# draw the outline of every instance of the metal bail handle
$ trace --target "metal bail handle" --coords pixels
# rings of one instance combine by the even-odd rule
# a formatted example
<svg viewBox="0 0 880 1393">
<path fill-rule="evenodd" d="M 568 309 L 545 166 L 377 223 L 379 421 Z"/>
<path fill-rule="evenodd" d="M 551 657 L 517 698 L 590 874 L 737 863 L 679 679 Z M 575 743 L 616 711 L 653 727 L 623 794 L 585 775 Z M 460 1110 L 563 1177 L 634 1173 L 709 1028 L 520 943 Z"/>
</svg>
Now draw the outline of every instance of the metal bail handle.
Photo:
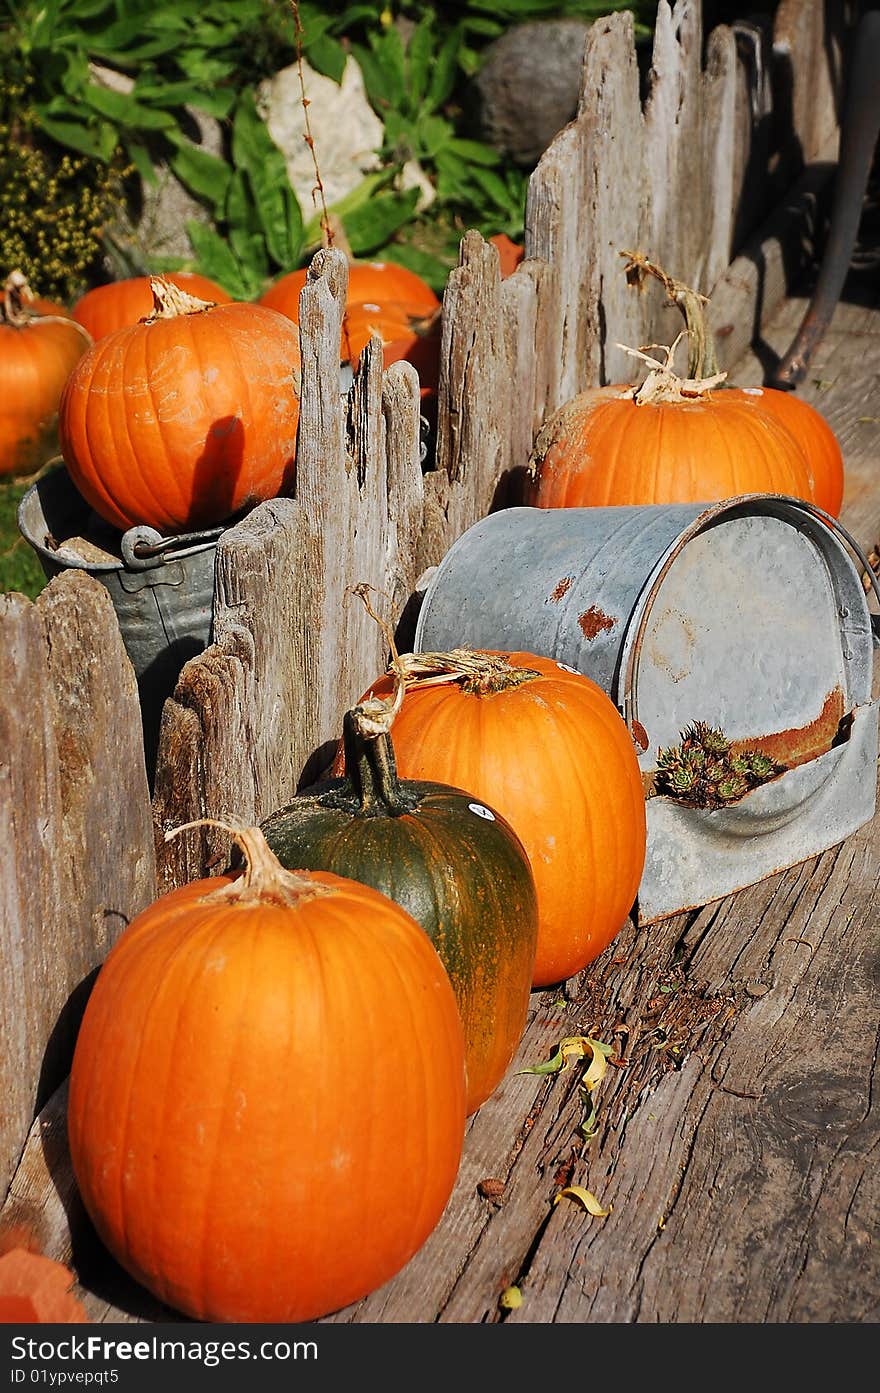
<svg viewBox="0 0 880 1393">
<path fill-rule="evenodd" d="M 160 567 L 169 558 L 176 559 L 207 547 L 225 530 L 222 525 L 211 529 L 165 537 L 153 528 L 145 525 L 138 525 L 127 530 L 121 538 L 121 554 L 126 567 L 131 570 L 141 571 Z"/>
<path fill-rule="evenodd" d="M 729 509 L 745 503 L 765 501 L 768 495 L 757 494 L 723 501 L 708 514 L 703 514 L 682 533 L 664 560 L 652 582 L 652 588 L 640 617 L 635 637 L 629 651 L 626 666 L 621 711 L 626 724 L 635 743 L 642 749 L 642 743 L 637 737 L 635 727 L 640 728 L 635 691 L 643 635 L 659 586 L 685 543 L 705 529 L 711 516 L 719 516 Z M 803 512 L 814 517 L 830 527 L 853 551 L 868 577 L 876 598 L 880 605 L 880 582 L 859 543 L 837 519 L 813 503 L 785 495 L 770 495 L 773 499 L 794 505 Z M 880 615 L 868 614 L 875 644 L 880 644 Z"/>
</svg>

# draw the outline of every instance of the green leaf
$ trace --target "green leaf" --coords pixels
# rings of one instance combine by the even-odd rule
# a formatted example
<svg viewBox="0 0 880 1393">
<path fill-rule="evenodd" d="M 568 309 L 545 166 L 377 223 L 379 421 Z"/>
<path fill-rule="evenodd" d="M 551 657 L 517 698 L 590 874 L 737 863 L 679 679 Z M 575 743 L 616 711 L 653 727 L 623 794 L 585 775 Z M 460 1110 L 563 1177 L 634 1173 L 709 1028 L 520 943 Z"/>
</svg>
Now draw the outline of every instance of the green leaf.
<svg viewBox="0 0 880 1393">
<path fill-rule="evenodd" d="M 454 137 L 446 142 L 445 149 L 451 153 L 459 156 L 465 161 L 486 166 L 497 166 L 501 161 L 500 153 L 490 146 L 478 141 Z"/>
<path fill-rule="evenodd" d="M 419 189 L 412 189 L 402 193 L 379 194 L 368 203 L 352 212 L 344 221 L 345 232 L 354 255 L 365 255 L 384 245 L 398 228 L 410 220 L 419 196 Z"/>
<path fill-rule="evenodd" d="M 163 130 L 175 126 L 175 120 L 171 113 L 140 104 L 132 94 L 116 91 L 98 84 L 91 84 L 82 91 L 82 100 L 96 111 L 119 127 L 127 127 L 140 130 Z"/>
<path fill-rule="evenodd" d="M 381 188 L 389 183 L 393 177 L 393 171 L 381 170 L 370 173 L 353 189 L 341 199 L 329 206 L 328 211 L 334 214 L 343 221 L 353 212 L 368 202 Z M 307 246 L 320 241 L 321 235 L 321 214 L 314 214 L 305 225 L 303 232 L 303 245 Z"/>
<path fill-rule="evenodd" d="M 178 146 L 168 161 L 173 173 L 188 190 L 212 206 L 216 216 L 222 212 L 232 171 L 225 161 L 176 135 L 173 140 Z"/>
<path fill-rule="evenodd" d="M 125 147 L 129 159 L 141 179 L 146 184 L 155 186 L 158 182 L 158 176 L 149 153 L 145 147 L 136 140 L 126 140 Z"/>
<path fill-rule="evenodd" d="M 227 243 L 215 230 L 195 221 L 187 221 L 186 230 L 197 256 L 197 269 L 200 273 L 217 282 L 230 294 L 239 299 L 250 298 L 248 284 L 240 266 Z"/>
<path fill-rule="evenodd" d="M 138 80 L 134 93 L 139 101 L 158 105 L 165 109 L 187 106 L 218 118 L 226 116 L 234 103 L 235 93 L 230 89 L 206 89 L 189 82 L 164 82 L 153 79 L 149 81 Z"/>
<path fill-rule="evenodd" d="M 401 264 L 420 276 L 440 295 L 445 289 L 450 270 L 457 264 L 457 256 L 451 256 L 446 260 L 406 243 L 392 242 L 381 250 L 383 259 Z"/>
<path fill-rule="evenodd" d="M 303 45 L 304 53 L 308 61 L 315 70 L 341 84 L 347 59 L 346 51 L 338 40 L 323 35 L 307 45 Z"/>
<path fill-rule="evenodd" d="M 60 144 L 98 161 L 108 164 L 118 146 L 117 134 L 113 126 L 105 122 L 99 122 L 89 127 L 80 121 L 59 119 L 46 113 L 45 107 L 34 106 L 39 117 L 42 131 Z"/>
<path fill-rule="evenodd" d="M 413 111 L 420 109 L 427 94 L 431 71 L 435 42 L 433 19 L 431 13 L 426 13 L 411 34 L 406 53 L 408 92 L 408 103 Z"/>
<path fill-rule="evenodd" d="M 431 79 L 426 98 L 425 105 L 431 110 L 436 110 L 451 96 L 456 81 L 458 62 L 458 55 L 462 40 L 462 33 L 460 25 L 448 35 L 437 54 L 431 74 Z"/>
<path fill-rule="evenodd" d="M 253 92 L 245 91 L 240 98 L 234 117 L 232 151 L 234 164 L 247 173 L 263 229 L 269 254 L 278 265 L 283 266 L 297 261 L 302 244 L 303 221 L 297 198 L 289 183 L 284 157 L 274 142 L 265 123 L 257 113 Z"/>
</svg>

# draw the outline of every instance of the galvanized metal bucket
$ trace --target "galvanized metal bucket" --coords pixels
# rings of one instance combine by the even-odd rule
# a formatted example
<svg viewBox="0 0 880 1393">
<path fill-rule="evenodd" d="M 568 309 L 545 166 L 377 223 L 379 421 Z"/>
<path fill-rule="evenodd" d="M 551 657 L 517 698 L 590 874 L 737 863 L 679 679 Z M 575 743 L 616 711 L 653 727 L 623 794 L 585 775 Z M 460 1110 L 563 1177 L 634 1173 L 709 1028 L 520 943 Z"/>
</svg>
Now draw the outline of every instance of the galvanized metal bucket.
<svg viewBox="0 0 880 1393">
<path fill-rule="evenodd" d="M 24 493 L 18 508 L 18 529 L 37 554 L 46 575 L 50 578 L 67 569 L 85 570 L 107 588 L 114 606 L 124 644 L 137 677 L 143 722 L 147 766 L 152 774 L 162 704 L 172 692 L 183 664 L 205 648 L 211 636 L 216 546 L 223 527 L 166 538 L 146 525 L 122 533 L 110 527 L 89 508 L 63 466 L 44 474 Z"/>
<path fill-rule="evenodd" d="M 636 908 L 643 923 L 709 902 L 835 845 L 873 816 L 876 804 L 878 705 L 871 699 L 875 626 L 852 550 L 869 571 L 858 545 L 833 518 L 809 504 L 781 495 L 751 495 L 721 503 L 638 507 L 502 510 L 479 521 L 452 546 L 426 587 L 415 632 L 414 649 L 440 651 L 458 646 L 534 652 L 585 672 L 609 694 L 632 731 L 648 793 L 652 792 L 659 750 L 675 744 L 693 720 L 720 727 L 731 740 L 757 746 L 785 765 L 786 771 L 721 809 L 691 808 L 665 795 L 648 796 L 648 856 Z"/>
</svg>

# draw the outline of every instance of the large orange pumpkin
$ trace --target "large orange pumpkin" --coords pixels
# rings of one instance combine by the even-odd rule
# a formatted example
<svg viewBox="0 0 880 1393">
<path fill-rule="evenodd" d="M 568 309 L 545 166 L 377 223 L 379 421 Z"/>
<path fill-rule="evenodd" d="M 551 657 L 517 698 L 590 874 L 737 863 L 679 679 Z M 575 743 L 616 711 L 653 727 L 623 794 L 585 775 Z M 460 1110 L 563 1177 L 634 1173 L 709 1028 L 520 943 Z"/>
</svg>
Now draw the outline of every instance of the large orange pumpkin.
<svg viewBox="0 0 880 1393">
<path fill-rule="evenodd" d="M 155 278 L 156 309 L 152 318 L 98 339 L 68 379 L 59 408 L 59 437 L 64 460 L 76 486 L 98 515 L 121 530 L 143 523 L 167 534 L 221 523 L 245 508 L 290 489 L 294 481 L 298 404 L 299 335 L 287 318 L 263 306 L 240 302 L 210 306 Z"/>
<path fill-rule="evenodd" d="M 643 505 L 714 501 L 751 493 L 780 493 L 814 502 L 815 494 L 812 471 L 802 447 L 778 417 L 761 405 L 760 398 L 744 393 L 696 387 L 668 372 L 654 371 L 647 380 L 648 390 L 617 385 L 585 389 L 553 414 L 539 432 L 529 462 L 525 503 L 539 507 Z"/>
<path fill-rule="evenodd" d="M 448 654 L 405 655 L 399 661 L 412 672 L 447 672 L 455 680 L 433 684 L 408 677 L 405 697 L 394 722 L 394 746 L 401 778 L 450 784 L 469 791 L 506 818 L 525 846 L 535 879 L 538 905 L 538 934 L 533 986 L 547 986 L 574 974 L 600 954 L 621 929 L 635 901 L 646 854 L 646 819 L 644 793 L 635 749 L 627 727 L 610 698 L 591 679 L 552 660 L 529 653 L 498 654 L 463 651 Z M 379 697 L 392 691 L 393 679 L 386 675 L 369 690 Z"/>
<path fill-rule="evenodd" d="M 730 390 L 758 399 L 765 409 L 774 414 L 798 441 L 808 458 L 813 478 L 814 502 L 833 516 L 839 516 L 844 493 L 844 464 L 842 450 L 836 435 L 823 415 L 807 401 L 793 392 L 759 386 L 747 386 Z"/>
<path fill-rule="evenodd" d="M 93 288 L 78 299 L 72 310 L 72 316 L 85 327 L 95 340 L 120 328 L 135 324 L 153 312 L 153 299 L 150 276 L 145 275 L 120 280 Z M 228 303 L 233 299 L 218 283 L 197 273 L 183 272 L 164 273 L 164 278 L 194 297 L 209 303 Z"/>
<path fill-rule="evenodd" d="M 235 833 L 248 863 L 243 877 L 201 880 L 163 896 L 134 919 L 105 960 L 85 1010 L 71 1070 L 68 1119 L 71 1160 L 82 1199 L 104 1244 L 128 1272 L 163 1301 L 198 1320 L 229 1322 L 296 1322 L 312 1320 L 360 1298 L 399 1271 L 435 1227 L 451 1193 L 460 1160 L 466 1116 L 463 1031 L 449 978 L 426 934 L 402 908 L 372 888 L 329 873 L 284 872 L 256 828 Z"/>
<path fill-rule="evenodd" d="M 14 271 L 7 279 L 0 302 L 0 476 L 30 473 L 44 463 L 49 454 L 62 390 L 69 375 L 90 344 L 89 335 L 58 307 L 31 296 L 25 277 Z"/>
</svg>

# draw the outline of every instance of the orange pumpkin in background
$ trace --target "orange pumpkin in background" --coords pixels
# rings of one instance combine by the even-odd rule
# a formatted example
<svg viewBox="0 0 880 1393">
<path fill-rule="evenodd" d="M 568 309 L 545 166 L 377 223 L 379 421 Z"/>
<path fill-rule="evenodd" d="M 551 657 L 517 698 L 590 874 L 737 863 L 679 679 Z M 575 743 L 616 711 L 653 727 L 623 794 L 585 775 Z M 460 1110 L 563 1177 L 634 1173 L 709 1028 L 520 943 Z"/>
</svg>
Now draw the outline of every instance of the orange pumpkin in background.
<svg viewBox="0 0 880 1393">
<path fill-rule="evenodd" d="M 788 393 L 769 388 L 727 386 L 725 373 L 719 373 L 714 343 L 706 321 L 706 297 L 672 278 L 641 253 L 626 253 L 628 278 L 638 285 L 649 275 L 662 282 L 669 300 L 684 316 L 688 341 L 687 378 L 678 378 L 671 369 L 674 344 L 663 363 L 636 352 L 652 369 L 640 386 L 610 386 L 587 389 L 565 404 L 543 425 L 532 452 L 524 501 L 541 507 L 708 502 L 750 493 L 778 493 L 813 502 L 835 516 L 840 509 L 844 484 L 842 451 L 829 425 L 812 406 Z"/>
<path fill-rule="evenodd" d="M 412 363 L 419 375 L 423 408 L 431 411 L 438 386 L 441 336 L 440 301 L 428 283 L 407 268 L 391 262 L 353 261 L 349 262 L 348 289 L 340 343 L 340 360 L 357 368 L 362 350 L 374 333 L 382 341 L 384 367 L 401 360 Z M 307 268 L 301 268 L 282 277 L 261 296 L 259 302 L 286 315 L 295 323 L 299 323 L 299 297 L 307 281 Z"/>
<path fill-rule="evenodd" d="M 372 303 L 382 304 L 390 302 L 404 310 L 411 318 L 422 319 L 430 316 L 440 309 L 440 300 L 427 282 L 404 266 L 389 261 L 364 261 L 352 260 L 349 264 L 347 304 Z M 295 322 L 299 323 L 299 296 L 307 281 L 308 268 L 300 268 L 281 277 L 259 297 L 259 302 L 285 314 Z"/>
<path fill-rule="evenodd" d="M 523 843 L 532 866 L 538 902 L 538 934 L 533 986 L 555 984 L 581 970 L 606 948 L 624 924 L 634 904 L 646 856 L 645 797 L 635 748 L 625 723 L 608 695 L 587 676 L 531 652 L 495 653 L 456 650 L 452 653 L 403 655 L 398 661 L 413 674 L 425 670 L 425 684 L 409 674 L 403 701 L 394 721 L 394 746 L 398 771 L 402 779 L 433 781 L 467 790 L 504 816 Z M 378 698 L 393 691 L 393 678 L 386 674 L 368 690 Z M 454 675 L 451 681 L 431 683 L 428 677 L 443 672 Z M 340 750 L 332 770 L 339 774 L 344 766 Z"/>
<path fill-rule="evenodd" d="M 68 1116 L 70 1155 L 82 1199 L 103 1243 L 129 1273 L 162 1301 L 202 1322 L 298 1322 L 312 1320 L 361 1298 L 401 1269 L 438 1223 L 453 1188 L 460 1160 L 465 1126 L 465 1057 L 462 1025 L 450 980 L 428 936 L 405 910 L 377 890 L 327 872 L 284 872 L 257 828 L 234 831 L 247 863 L 243 875 L 200 880 L 162 896 L 133 920 L 106 957 L 85 1010 L 71 1068 Z"/>
<path fill-rule="evenodd" d="M 91 343 L 88 333 L 59 307 L 31 295 L 25 276 L 15 271 L 7 278 L 0 303 L 0 476 L 33 473 L 52 454 L 53 436 L 61 396 L 66 380 Z"/>
<path fill-rule="evenodd" d="M 299 412 L 299 334 L 287 318 L 263 306 L 242 302 L 213 305 L 194 299 L 162 279 L 154 278 L 155 312 L 151 318 L 118 330 L 96 341 L 67 380 L 59 410 L 59 437 L 64 461 L 78 490 L 99 516 L 121 531 L 142 523 L 169 534 L 222 523 L 244 509 L 293 487 Z"/>
<path fill-rule="evenodd" d="M 153 298 L 150 275 L 144 275 L 120 280 L 93 288 L 79 298 L 72 309 L 72 317 L 85 327 L 94 341 L 120 328 L 135 324 L 153 312 Z M 187 272 L 163 273 L 163 278 L 192 296 L 206 302 L 222 304 L 231 303 L 232 297 L 216 282 L 200 274 Z"/>
<path fill-rule="evenodd" d="M 489 242 L 496 247 L 499 253 L 500 271 L 503 280 L 513 273 L 524 257 L 524 245 L 514 242 L 507 234 L 499 233 L 489 237 Z"/>
</svg>

